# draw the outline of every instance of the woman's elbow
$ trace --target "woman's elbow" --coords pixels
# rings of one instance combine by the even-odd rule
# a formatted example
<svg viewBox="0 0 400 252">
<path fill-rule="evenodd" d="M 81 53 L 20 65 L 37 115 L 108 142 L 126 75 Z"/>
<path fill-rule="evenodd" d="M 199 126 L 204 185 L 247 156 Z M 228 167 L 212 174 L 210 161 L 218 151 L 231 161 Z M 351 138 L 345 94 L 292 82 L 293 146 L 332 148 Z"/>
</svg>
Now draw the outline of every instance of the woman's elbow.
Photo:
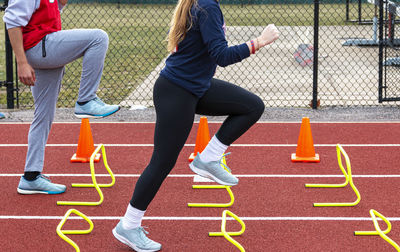
<svg viewBox="0 0 400 252">
<path fill-rule="evenodd" d="M 228 67 L 226 66 L 230 65 L 226 59 L 222 57 L 216 57 L 216 64 L 221 67 Z"/>
</svg>

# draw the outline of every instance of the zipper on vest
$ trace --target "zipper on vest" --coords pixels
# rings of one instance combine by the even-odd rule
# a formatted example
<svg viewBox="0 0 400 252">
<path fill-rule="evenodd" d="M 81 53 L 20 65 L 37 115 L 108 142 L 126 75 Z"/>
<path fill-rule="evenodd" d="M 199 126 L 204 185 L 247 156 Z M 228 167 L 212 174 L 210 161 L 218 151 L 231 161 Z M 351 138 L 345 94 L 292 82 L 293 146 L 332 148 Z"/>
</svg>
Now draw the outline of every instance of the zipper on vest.
<svg viewBox="0 0 400 252">
<path fill-rule="evenodd" d="M 42 40 L 42 57 L 46 57 L 46 49 L 45 45 L 46 35 Z"/>
</svg>

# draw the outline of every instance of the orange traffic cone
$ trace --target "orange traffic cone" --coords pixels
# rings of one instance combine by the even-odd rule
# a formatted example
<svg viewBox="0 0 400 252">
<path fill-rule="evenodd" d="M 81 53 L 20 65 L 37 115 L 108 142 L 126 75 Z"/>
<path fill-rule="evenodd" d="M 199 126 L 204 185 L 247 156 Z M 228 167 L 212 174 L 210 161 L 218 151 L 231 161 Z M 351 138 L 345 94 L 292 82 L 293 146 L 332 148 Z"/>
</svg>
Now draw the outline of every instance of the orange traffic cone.
<svg viewBox="0 0 400 252">
<path fill-rule="evenodd" d="M 95 149 L 94 146 L 93 139 L 89 122 L 89 118 L 83 118 L 81 123 L 80 132 L 77 151 L 72 157 L 70 161 L 73 162 L 78 162 L 83 163 L 90 162 L 90 158 Z M 94 162 L 99 162 L 100 158 L 100 154 L 96 154 L 95 159 L 94 157 Z"/>
<path fill-rule="evenodd" d="M 303 119 L 302 117 L 302 122 L 296 150 L 296 153 L 292 153 L 291 158 L 292 162 L 320 162 L 320 160 L 319 155 L 315 153 L 315 152 L 312 135 L 311 131 L 310 122 L 308 117 L 304 117 Z"/>
<path fill-rule="evenodd" d="M 198 128 L 195 146 L 193 154 L 192 152 L 189 158 L 189 162 L 193 161 L 197 153 L 201 153 L 205 148 L 210 140 L 209 128 L 208 127 L 207 117 L 201 116 L 203 117 L 200 117 L 199 127 Z"/>
</svg>

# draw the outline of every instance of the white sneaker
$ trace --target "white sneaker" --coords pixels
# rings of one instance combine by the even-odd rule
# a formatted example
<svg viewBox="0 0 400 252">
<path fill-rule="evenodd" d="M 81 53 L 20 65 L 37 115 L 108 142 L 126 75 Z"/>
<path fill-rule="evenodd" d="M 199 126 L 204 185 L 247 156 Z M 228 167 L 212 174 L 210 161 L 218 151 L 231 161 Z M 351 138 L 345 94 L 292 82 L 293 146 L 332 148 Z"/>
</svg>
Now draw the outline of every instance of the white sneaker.
<svg viewBox="0 0 400 252">
<path fill-rule="evenodd" d="M 116 239 L 138 252 L 150 252 L 157 251 L 161 250 L 161 244 L 154 241 L 146 237 L 147 231 L 142 227 L 138 227 L 133 229 L 127 230 L 122 227 L 122 220 L 117 225 L 112 231 Z"/>
<path fill-rule="evenodd" d="M 66 186 L 64 185 L 52 183 L 48 177 L 44 175 L 40 174 L 35 180 L 31 181 L 26 180 L 22 175 L 17 189 L 18 193 L 23 194 L 60 194 L 66 191 Z"/>
<path fill-rule="evenodd" d="M 96 97 L 85 104 L 80 106 L 77 102 L 75 105 L 75 116 L 78 118 L 100 118 L 108 116 L 113 114 L 119 110 L 121 106 L 117 105 L 109 105 L 104 103 L 100 98 Z"/>
<path fill-rule="evenodd" d="M 200 154 L 198 153 L 193 161 L 189 165 L 190 169 L 195 173 L 203 177 L 211 179 L 218 183 L 223 185 L 232 186 L 237 185 L 239 180 L 234 176 L 230 173 L 230 169 L 222 162 L 222 159 L 225 155 L 218 161 L 204 162 L 200 159 Z"/>
</svg>

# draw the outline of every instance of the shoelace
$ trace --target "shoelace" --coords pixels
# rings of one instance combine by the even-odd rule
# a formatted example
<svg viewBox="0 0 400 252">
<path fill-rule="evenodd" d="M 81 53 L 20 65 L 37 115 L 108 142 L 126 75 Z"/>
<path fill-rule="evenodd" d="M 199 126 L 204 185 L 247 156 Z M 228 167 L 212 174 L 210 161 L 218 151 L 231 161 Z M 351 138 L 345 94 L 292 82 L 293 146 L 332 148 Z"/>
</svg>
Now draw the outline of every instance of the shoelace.
<svg viewBox="0 0 400 252">
<path fill-rule="evenodd" d="M 93 100 L 99 104 L 99 105 L 104 106 L 104 102 L 98 97 L 96 96 Z"/>
<path fill-rule="evenodd" d="M 223 161 L 226 156 L 232 154 L 229 152 L 227 153 L 226 153 L 223 155 L 222 156 L 220 159 L 220 161 L 219 161 L 221 166 L 228 172 L 231 173 L 231 170 Z"/>
<path fill-rule="evenodd" d="M 46 180 L 50 182 L 50 177 L 43 174 L 40 174 L 39 176 Z"/>
<path fill-rule="evenodd" d="M 144 229 L 149 227 L 145 226 L 142 226 L 144 227 L 140 226 L 139 229 L 145 233 L 146 235 L 150 233 Z"/>
<path fill-rule="evenodd" d="M 149 227 L 144 226 L 143 228 L 142 226 L 140 227 L 139 228 L 144 234 L 141 235 L 141 236 L 143 240 L 146 244 L 152 243 L 152 240 L 149 239 L 146 235 L 147 235 L 150 233 L 144 229 Z"/>
</svg>

